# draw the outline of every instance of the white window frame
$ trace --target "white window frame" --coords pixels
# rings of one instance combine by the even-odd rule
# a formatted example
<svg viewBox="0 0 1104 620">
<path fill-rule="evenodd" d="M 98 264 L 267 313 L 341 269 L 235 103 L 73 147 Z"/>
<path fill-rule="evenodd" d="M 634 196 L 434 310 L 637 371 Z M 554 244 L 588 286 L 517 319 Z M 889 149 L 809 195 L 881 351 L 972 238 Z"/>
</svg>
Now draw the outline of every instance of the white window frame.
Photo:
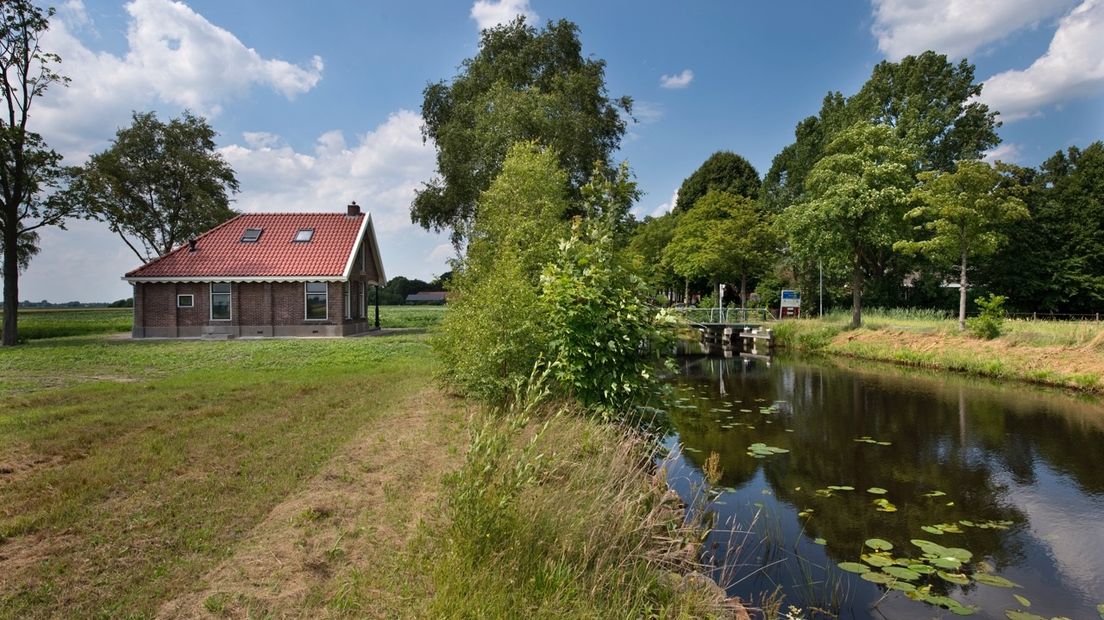
<svg viewBox="0 0 1104 620">
<path fill-rule="evenodd" d="M 347 281 L 342 283 L 344 308 L 344 319 L 352 319 L 351 287 L 351 283 Z"/>
<path fill-rule="evenodd" d="M 213 282 L 209 284 L 210 305 L 209 303 L 209 316 L 211 321 L 232 321 L 233 315 L 233 297 L 232 284 L 223 282 Z M 227 295 L 228 303 L 227 302 L 228 314 L 227 318 L 217 318 L 213 316 L 214 305 L 213 300 L 215 294 L 222 295 Z M 224 284 L 231 289 L 227 292 L 214 292 L 214 286 Z"/>
<path fill-rule="evenodd" d="M 189 309 L 194 308 L 195 305 L 194 294 L 177 294 L 177 308 L 185 308 Z M 186 297 L 189 299 L 189 303 L 186 305 L 182 304 L 182 299 Z"/>
<path fill-rule="evenodd" d="M 328 321 L 329 284 L 325 282 L 304 282 L 304 321 Z M 325 317 L 321 318 L 312 318 L 308 316 L 308 307 L 307 302 L 309 294 L 308 286 L 312 284 L 322 284 L 325 288 L 325 302 L 324 306 L 326 311 Z M 312 293 L 317 295 L 320 293 Z"/>
</svg>

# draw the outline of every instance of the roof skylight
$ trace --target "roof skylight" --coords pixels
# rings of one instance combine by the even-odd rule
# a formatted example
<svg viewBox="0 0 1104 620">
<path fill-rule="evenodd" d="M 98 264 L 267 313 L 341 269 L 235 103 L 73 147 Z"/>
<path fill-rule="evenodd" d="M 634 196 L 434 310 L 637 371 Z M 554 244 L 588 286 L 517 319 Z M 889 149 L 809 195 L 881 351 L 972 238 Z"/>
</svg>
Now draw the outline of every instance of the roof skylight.
<svg viewBox="0 0 1104 620">
<path fill-rule="evenodd" d="M 246 228 L 240 240 L 243 243 L 254 243 L 258 241 L 264 229 L 256 228 Z"/>
<path fill-rule="evenodd" d="M 303 228 L 299 229 L 294 238 L 294 242 L 306 243 L 311 241 L 313 237 L 314 232 L 314 228 Z"/>
</svg>

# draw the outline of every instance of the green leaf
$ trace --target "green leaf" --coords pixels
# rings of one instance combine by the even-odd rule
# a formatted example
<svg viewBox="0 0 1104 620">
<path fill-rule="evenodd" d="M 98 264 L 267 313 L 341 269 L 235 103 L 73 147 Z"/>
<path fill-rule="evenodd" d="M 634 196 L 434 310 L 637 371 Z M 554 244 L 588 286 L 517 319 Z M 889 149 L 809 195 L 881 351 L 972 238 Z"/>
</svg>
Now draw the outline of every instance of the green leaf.
<svg viewBox="0 0 1104 620">
<path fill-rule="evenodd" d="M 1018 584 L 998 575 L 983 573 L 975 573 L 972 577 L 975 582 L 995 587 L 1010 588 L 1019 587 Z"/>
<path fill-rule="evenodd" d="M 870 572 L 871 568 L 867 565 L 855 562 L 842 562 L 837 565 L 841 569 L 848 572 L 860 574 Z"/>
<path fill-rule="evenodd" d="M 898 566 L 888 566 L 882 569 L 885 572 L 899 579 L 902 579 L 906 581 L 913 581 L 918 579 L 922 576 L 918 573 L 906 568 Z"/>
<path fill-rule="evenodd" d="M 892 577 L 883 573 L 873 572 L 868 572 L 859 576 L 863 579 L 870 582 L 878 584 L 886 584 L 892 581 Z"/>
<path fill-rule="evenodd" d="M 1023 607 L 1027 608 L 1031 608 L 1031 601 L 1025 597 L 1021 595 L 1017 594 L 1013 594 L 1013 596 Z"/>
<path fill-rule="evenodd" d="M 894 548 L 892 544 L 885 540 L 877 538 L 872 538 L 865 541 L 865 545 L 877 551 L 884 551 L 891 550 Z"/>
<path fill-rule="evenodd" d="M 826 539 L 820 537 L 816 538 L 815 538 L 813 542 L 818 545 L 826 545 L 827 543 Z"/>
<path fill-rule="evenodd" d="M 1006 610 L 1005 615 L 1010 620 L 1047 620 L 1047 619 L 1039 615 L 1028 612 L 1017 610 Z"/>
<path fill-rule="evenodd" d="M 886 489 L 878 487 L 872 487 L 867 489 L 867 492 L 872 494 L 883 495 L 887 493 Z"/>
<path fill-rule="evenodd" d="M 949 573 L 945 571 L 937 571 L 938 576 L 948 582 L 960 585 L 969 585 L 969 579 L 965 574 L 957 573 Z"/>
<path fill-rule="evenodd" d="M 1104 603 L 1102 603 L 1097 605 L 1096 609 L 1102 620 L 1104 620 Z"/>
<path fill-rule="evenodd" d="M 893 560 L 885 556 L 876 554 L 862 554 L 861 559 L 866 563 L 878 568 L 887 567 L 893 565 Z"/>
</svg>

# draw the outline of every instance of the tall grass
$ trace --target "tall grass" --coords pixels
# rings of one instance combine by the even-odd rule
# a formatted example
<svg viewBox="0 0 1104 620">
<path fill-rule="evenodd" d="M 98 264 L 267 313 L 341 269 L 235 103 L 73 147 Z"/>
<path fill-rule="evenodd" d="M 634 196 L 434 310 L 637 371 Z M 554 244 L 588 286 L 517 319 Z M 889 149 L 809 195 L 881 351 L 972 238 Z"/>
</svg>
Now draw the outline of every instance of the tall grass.
<svg viewBox="0 0 1104 620">
<path fill-rule="evenodd" d="M 20 341 L 25 341 L 59 337 L 124 332 L 131 330 L 133 310 L 129 308 L 96 308 L 94 309 L 23 309 L 18 312 L 18 333 Z"/>
<path fill-rule="evenodd" d="M 435 543 L 431 616 L 463 618 L 552 617 L 696 618 L 723 617 L 726 612 L 723 591 L 696 572 L 698 531 L 685 525 L 681 505 L 660 478 L 647 474 L 643 466 L 651 462 L 653 445 L 627 431 L 570 414 L 570 407 L 547 402 L 548 393 L 539 379 L 522 390 L 506 410 L 489 414 L 475 427 L 463 467 L 447 480 L 444 505 L 446 525 Z"/>
</svg>

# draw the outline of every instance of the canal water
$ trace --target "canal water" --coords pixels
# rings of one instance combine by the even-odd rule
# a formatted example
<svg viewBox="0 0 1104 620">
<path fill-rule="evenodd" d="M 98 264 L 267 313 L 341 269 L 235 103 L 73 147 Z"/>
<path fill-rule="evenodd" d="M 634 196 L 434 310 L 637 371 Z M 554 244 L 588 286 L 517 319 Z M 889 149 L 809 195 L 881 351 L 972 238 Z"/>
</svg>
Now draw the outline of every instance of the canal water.
<svg viewBox="0 0 1104 620">
<path fill-rule="evenodd" d="M 856 362 L 777 358 L 769 362 L 681 355 L 671 416 L 675 431 L 667 440 L 666 477 L 687 503 L 715 524 L 704 545 L 704 556 L 730 594 L 752 602 L 781 600 L 783 612 L 793 605 L 805 611 L 802 618 L 932 618 L 972 612 L 975 618 L 1104 618 L 1104 600 L 1104 403 L 1057 392 Z"/>
</svg>

